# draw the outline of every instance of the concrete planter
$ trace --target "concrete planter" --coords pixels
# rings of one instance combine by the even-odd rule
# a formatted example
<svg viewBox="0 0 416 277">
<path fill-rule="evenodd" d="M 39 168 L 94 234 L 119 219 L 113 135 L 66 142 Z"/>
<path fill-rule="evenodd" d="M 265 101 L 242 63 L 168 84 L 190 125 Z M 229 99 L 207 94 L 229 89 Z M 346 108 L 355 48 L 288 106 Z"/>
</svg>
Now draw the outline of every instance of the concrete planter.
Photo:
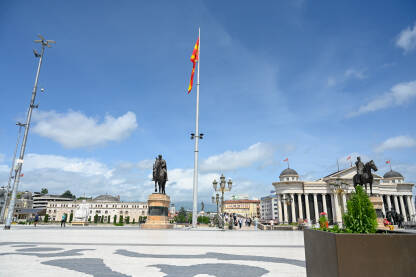
<svg viewBox="0 0 416 277">
<path fill-rule="evenodd" d="M 402 233 L 374 234 L 338 234 L 307 229 L 304 232 L 305 253 L 307 272 L 307 277 L 344 277 L 397 276 L 403 277 L 408 276 L 416 276 L 416 234 Z"/>
</svg>

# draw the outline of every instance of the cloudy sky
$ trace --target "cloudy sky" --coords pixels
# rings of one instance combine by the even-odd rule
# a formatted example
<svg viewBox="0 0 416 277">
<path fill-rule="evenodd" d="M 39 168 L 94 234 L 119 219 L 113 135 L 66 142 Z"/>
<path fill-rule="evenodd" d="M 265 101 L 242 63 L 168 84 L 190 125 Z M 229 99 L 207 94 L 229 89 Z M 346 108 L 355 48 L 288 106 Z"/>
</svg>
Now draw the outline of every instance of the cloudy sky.
<svg viewBox="0 0 416 277">
<path fill-rule="evenodd" d="M 247 2 L 236 1 L 0 1 L 0 35 L 1 39 L 0 88 L 2 103 L 0 111 L 0 185 L 6 185 L 17 134 L 16 121 L 24 121 L 29 102 L 37 64 L 31 49 L 40 47 L 33 42 L 38 33 L 57 41 L 56 46 L 47 50 L 38 85 L 46 90 L 36 96 L 39 107 L 34 114 L 28 141 L 20 190 L 38 191 L 45 186 L 53 194 L 69 189 L 77 195 L 94 196 L 107 193 L 121 196 L 122 200 L 145 200 L 154 187 L 150 180 L 152 162 L 159 153 L 167 160 L 169 179 L 167 190 L 174 202 L 192 200 L 193 142 L 188 138 L 195 125 L 195 90 L 186 95 L 192 65 L 189 60 L 197 35 L 198 25 L 201 29 L 200 131 L 206 135 L 200 144 L 199 200 L 208 202 L 212 194 L 212 181 L 222 173 L 234 180 L 233 194 L 249 194 L 251 198 L 268 195 L 280 173 L 287 165 L 283 160 L 289 157 L 290 165 L 306 180 L 319 178 L 336 170 L 338 159 L 342 169 L 347 167 L 346 157 L 361 155 L 365 160 L 374 159 L 382 175 L 387 171 L 386 159 L 411 182 L 416 182 L 416 135 L 414 119 L 416 111 L 416 1 L 334 1 L 287 0 Z"/>
</svg>

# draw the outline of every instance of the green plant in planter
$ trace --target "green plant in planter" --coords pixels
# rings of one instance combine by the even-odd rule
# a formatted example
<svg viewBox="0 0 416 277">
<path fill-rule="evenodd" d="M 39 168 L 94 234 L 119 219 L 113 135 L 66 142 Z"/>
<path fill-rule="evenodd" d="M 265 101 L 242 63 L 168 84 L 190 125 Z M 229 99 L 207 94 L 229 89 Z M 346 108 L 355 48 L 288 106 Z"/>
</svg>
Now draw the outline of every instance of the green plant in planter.
<svg viewBox="0 0 416 277">
<path fill-rule="evenodd" d="M 343 217 L 344 226 L 347 232 L 356 233 L 375 233 L 377 226 L 377 218 L 375 210 L 368 196 L 361 186 L 359 184 L 356 188 L 356 192 L 352 194 L 351 198 L 347 202 L 347 213 Z"/>
</svg>

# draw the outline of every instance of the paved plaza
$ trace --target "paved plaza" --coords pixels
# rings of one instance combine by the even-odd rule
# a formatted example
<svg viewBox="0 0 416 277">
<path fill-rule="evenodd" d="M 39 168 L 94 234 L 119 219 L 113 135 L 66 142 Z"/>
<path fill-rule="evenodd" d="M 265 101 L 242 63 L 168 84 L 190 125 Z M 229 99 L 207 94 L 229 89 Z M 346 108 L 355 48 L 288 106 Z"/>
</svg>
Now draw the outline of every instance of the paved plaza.
<svg viewBox="0 0 416 277">
<path fill-rule="evenodd" d="M 188 229 L 172 230 L 141 230 L 135 227 L 67 227 L 63 229 L 57 226 L 12 226 L 12 230 L 6 231 L 0 225 L 0 276 L 66 276 L 125 277 L 129 276 L 168 277 L 202 277 L 215 276 L 219 277 L 306 276 L 303 236 L 303 232 L 291 231 L 263 231 L 243 230 L 221 231 L 205 229 L 192 230 Z"/>
</svg>

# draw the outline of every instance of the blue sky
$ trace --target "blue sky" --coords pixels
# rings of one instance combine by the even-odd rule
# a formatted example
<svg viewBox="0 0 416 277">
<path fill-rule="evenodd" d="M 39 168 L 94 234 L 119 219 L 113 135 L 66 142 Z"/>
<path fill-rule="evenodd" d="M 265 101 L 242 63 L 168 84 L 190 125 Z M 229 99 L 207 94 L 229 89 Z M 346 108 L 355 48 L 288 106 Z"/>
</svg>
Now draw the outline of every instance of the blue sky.
<svg viewBox="0 0 416 277">
<path fill-rule="evenodd" d="M 291 167 L 297 170 L 303 179 L 316 179 L 335 171 L 337 158 L 342 168 L 347 167 L 346 157 L 361 155 L 365 160 L 374 159 L 382 175 L 387 169 L 385 160 L 391 160 L 393 169 L 402 173 L 408 182 L 416 182 L 416 134 L 413 120 L 416 114 L 416 3 L 412 1 L 318 1 L 262 1 L 246 3 L 239 1 L 97 1 L 1 1 L 0 6 L 0 49 L 2 54 L 0 92 L 4 101 L 0 112 L 0 178 L 2 185 L 6 184 L 17 133 L 16 120 L 24 120 L 33 84 L 37 62 L 32 53 L 37 33 L 57 41 L 56 46 L 47 50 L 41 72 L 39 87 L 45 87 L 45 93 L 38 93 L 39 109 L 35 112 L 27 146 L 21 189 L 37 191 L 46 186 L 51 193 L 61 193 L 68 188 L 77 195 L 119 194 L 123 200 L 145 200 L 152 189 L 150 178 L 152 160 L 161 152 L 167 162 L 169 175 L 167 190 L 173 201 L 192 201 L 193 143 L 189 138 L 195 124 L 195 90 L 186 95 L 192 64 L 189 60 L 197 35 L 198 26 L 201 26 L 201 48 L 200 131 L 206 135 L 200 144 L 200 199 L 207 203 L 212 193 L 212 180 L 222 173 L 234 180 L 233 194 L 249 194 L 251 198 L 268 195 L 281 171 L 287 166 L 282 159 L 289 158 Z"/>
</svg>

